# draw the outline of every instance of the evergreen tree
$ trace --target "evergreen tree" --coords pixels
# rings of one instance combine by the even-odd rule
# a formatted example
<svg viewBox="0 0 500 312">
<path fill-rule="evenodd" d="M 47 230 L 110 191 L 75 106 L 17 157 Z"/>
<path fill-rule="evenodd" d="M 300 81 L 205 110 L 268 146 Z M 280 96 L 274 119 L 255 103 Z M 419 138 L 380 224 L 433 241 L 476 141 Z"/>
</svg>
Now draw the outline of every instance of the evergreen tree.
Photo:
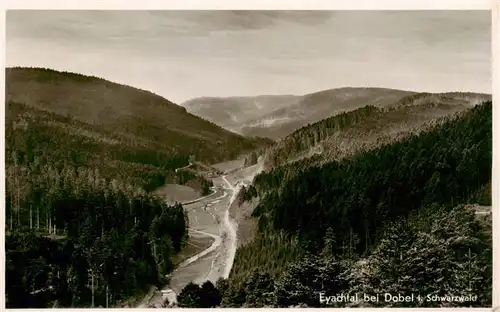
<svg viewBox="0 0 500 312">
<path fill-rule="evenodd" d="M 244 287 L 246 296 L 245 301 L 245 307 L 264 307 L 272 305 L 274 301 L 273 295 L 274 289 L 274 282 L 269 274 L 270 273 L 263 273 L 258 270 L 254 270 L 251 274 L 249 279 L 245 282 Z"/>
<path fill-rule="evenodd" d="M 177 297 L 178 306 L 180 307 L 195 308 L 200 308 L 202 307 L 200 290 L 199 286 L 191 282 L 183 288 L 181 292 Z"/>
<path fill-rule="evenodd" d="M 331 257 L 334 255 L 336 246 L 335 234 L 332 228 L 330 227 L 329 227 L 326 232 L 324 239 L 324 246 L 321 254 L 323 258 L 324 257 Z"/>
<path fill-rule="evenodd" d="M 210 281 L 207 281 L 201 285 L 201 293 L 202 307 L 207 308 L 213 308 L 219 306 L 221 302 L 221 295 L 219 291 Z"/>
</svg>

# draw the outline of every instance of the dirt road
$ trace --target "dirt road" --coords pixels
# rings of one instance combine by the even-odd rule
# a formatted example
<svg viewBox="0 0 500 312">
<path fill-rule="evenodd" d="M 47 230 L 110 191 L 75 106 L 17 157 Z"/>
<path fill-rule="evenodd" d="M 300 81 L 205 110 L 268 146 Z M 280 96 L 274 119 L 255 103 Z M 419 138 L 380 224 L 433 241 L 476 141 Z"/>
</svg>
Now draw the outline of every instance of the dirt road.
<svg viewBox="0 0 500 312">
<path fill-rule="evenodd" d="M 209 247 L 195 255 L 183 261 L 170 275 L 170 284 L 161 290 L 161 296 L 159 292 L 141 303 L 140 308 L 151 306 L 160 307 L 166 298 L 170 302 L 176 302 L 176 297 L 189 282 L 200 284 L 208 280 L 214 283 L 221 277 L 228 278 L 235 256 L 237 243 L 236 239 L 237 225 L 229 216 L 229 207 L 236 198 L 240 188 L 244 185 L 248 185 L 255 175 L 262 171 L 262 165 L 258 164 L 247 168 L 228 168 L 225 172 L 232 172 L 213 179 L 214 186 L 212 194 L 182 204 L 189 216 L 189 235 L 204 235 L 212 238 L 213 242 Z"/>
</svg>

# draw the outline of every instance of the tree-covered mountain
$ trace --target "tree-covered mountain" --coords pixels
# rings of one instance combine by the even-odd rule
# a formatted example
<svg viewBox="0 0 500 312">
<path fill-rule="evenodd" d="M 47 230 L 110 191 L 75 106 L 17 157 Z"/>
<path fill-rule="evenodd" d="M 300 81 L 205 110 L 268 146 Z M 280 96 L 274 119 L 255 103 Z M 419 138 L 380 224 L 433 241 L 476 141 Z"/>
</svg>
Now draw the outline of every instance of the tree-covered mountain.
<svg viewBox="0 0 500 312">
<path fill-rule="evenodd" d="M 214 98 L 202 98 L 191 100 L 182 104 L 189 112 L 212 121 L 226 128 L 248 136 L 266 137 L 275 140 L 280 139 L 299 128 L 345 111 L 349 111 L 367 105 L 382 107 L 395 102 L 405 96 L 413 94 L 414 92 L 380 88 L 337 88 L 298 96 L 284 95 L 248 97 Z"/>
<path fill-rule="evenodd" d="M 287 95 L 262 95 L 260 96 L 238 97 L 205 97 L 195 98 L 182 103 L 181 104 L 188 112 L 201 117 L 236 133 L 241 133 L 242 127 L 250 121 L 258 120 L 260 118 L 265 118 L 265 116 L 278 109 L 292 105 L 300 100 L 301 96 Z"/>
<path fill-rule="evenodd" d="M 9 110 L 11 105 L 22 104 L 35 109 L 67 117 L 114 134 L 129 145 L 158 150 L 170 155 L 194 155 L 197 160 L 212 162 L 233 159 L 243 152 L 258 147 L 265 141 L 257 139 L 248 139 L 223 129 L 216 125 L 186 112 L 184 108 L 150 92 L 114 83 L 98 78 L 40 68 L 7 68 L 6 73 L 6 102 Z"/>
<path fill-rule="evenodd" d="M 152 93 L 113 83 L 97 78 L 36 68 L 8 68 L 6 72 L 6 148 L 27 156 L 32 160 L 35 155 L 48 157 L 53 161 L 68 161 L 74 164 L 99 168 L 101 174 L 107 177 L 119 177 L 129 183 L 140 186 L 149 191 L 166 183 L 187 184 L 201 191 L 206 190 L 208 181 L 189 172 L 183 171 L 175 173 L 174 169 L 188 165 L 191 155 L 196 160 L 209 163 L 233 158 L 249 150 L 268 144 L 268 140 L 244 138 L 187 113 L 184 109 Z"/>
<path fill-rule="evenodd" d="M 296 130 L 268 148 L 261 149 L 260 154 L 265 154 L 265 165 L 270 168 L 316 155 L 316 163 L 323 163 L 333 159 L 339 159 L 356 153 L 361 150 L 372 149 L 385 143 L 399 140 L 412 133 L 417 133 L 448 117 L 465 110 L 481 102 L 492 98 L 488 95 L 469 93 L 445 93 L 439 94 L 418 93 L 404 97 L 396 102 L 384 107 L 369 105 L 333 116 L 308 125 Z"/>
<path fill-rule="evenodd" d="M 467 306 L 482 307 L 491 306 L 492 258 L 491 218 L 479 218 L 475 210 L 464 204 L 491 205 L 492 127 L 492 102 L 486 102 L 463 111 L 418 133 L 412 133 L 399 140 L 385 143 L 373 149 L 362 150 L 340 159 L 316 163 L 314 159 L 306 159 L 261 173 L 243 195 L 245 200 L 257 197 L 259 202 L 252 215 L 258 220 L 258 232 L 252 242 L 238 249 L 231 274 L 223 293 L 222 306 L 272 307 L 298 306 L 332 306 L 320 301 L 320 294 L 363 293 L 374 295 L 382 293 L 420 294 L 426 300 L 407 303 L 384 302 L 354 302 L 334 303 L 333 306 L 417 306 L 426 307 Z M 450 295 L 469 296 L 469 302 L 450 301 Z M 291 175 L 286 175 L 302 163 L 304 168 Z M 254 285 L 268 285 L 262 290 Z"/>
</svg>

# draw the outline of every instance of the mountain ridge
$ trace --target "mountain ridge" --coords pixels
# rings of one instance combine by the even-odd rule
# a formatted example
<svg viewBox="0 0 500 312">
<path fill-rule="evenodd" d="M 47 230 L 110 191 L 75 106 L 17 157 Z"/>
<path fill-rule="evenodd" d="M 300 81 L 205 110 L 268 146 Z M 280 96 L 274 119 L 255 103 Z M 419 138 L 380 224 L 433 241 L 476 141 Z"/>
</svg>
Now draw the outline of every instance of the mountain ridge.
<svg viewBox="0 0 500 312">
<path fill-rule="evenodd" d="M 125 136 L 130 137 L 131 141 L 142 142 L 147 145 L 175 154 L 179 153 L 193 155 L 208 162 L 213 162 L 234 158 L 246 150 L 250 150 L 268 141 L 254 138 L 248 139 L 224 129 L 217 125 L 187 112 L 185 108 L 151 92 L 112 82 L 101 78 L 41 68 L 17 68 L 6 68 L 6 101 L 8 106 L 14 103 L 21 103 L 36 109 L 64 116 L 70 116 L 76 120 Z M 206 146 L 207 152 L 201 151 L 198 146 Z"/>
<path fill-rule="evenodd" d="M 341 111 L 354 109 L 363 106 L 358 101 L 363 103 L 368 101 L 383 106 L 413 92 L 386 88 L 370 87 L 342 87 L 332 89 L 322 90 L 302 95 L 274 95 L 250 97 L 201 98 L 190 100 L 181 104 L 191 113 L 200 116 L 243 135 L 265 137 L 276 140 L 283 137 L 304 125 L 330 116 Z M 261 108 L 261 112 L 244 115 L 246 106 L 252 106 L 253 102 L 263 98 L 267 100 L 267 107 Z M 221 109 L 221 106 L 231 108 L 223 113 L 217 112 L 215 108 Z"/>
<path fill-rule="evenodd" d="M 324 161 L 346 156 L 364 148 L 372 148 L 385 142 L 389 142 L 423 130 L 442 119 L 443 120 L 467 109 L 477 104 L 491 99 L 492 97 L 484 94 L 452 92 L 439 94 L 427 93 L 420 93 L 412 94 L 402 98 L 398 101 L 385 107 L 379 107 L 372 105 L 367 105 L 357 109 L 341 113 L 304 126 L 289 134 L 271 146 L 257 152 L 260 155 L 265 154 L 265 160 L 266 166 L 273 167 L 277 165 L 310 157 L 319 154 Z"/>
</svg>

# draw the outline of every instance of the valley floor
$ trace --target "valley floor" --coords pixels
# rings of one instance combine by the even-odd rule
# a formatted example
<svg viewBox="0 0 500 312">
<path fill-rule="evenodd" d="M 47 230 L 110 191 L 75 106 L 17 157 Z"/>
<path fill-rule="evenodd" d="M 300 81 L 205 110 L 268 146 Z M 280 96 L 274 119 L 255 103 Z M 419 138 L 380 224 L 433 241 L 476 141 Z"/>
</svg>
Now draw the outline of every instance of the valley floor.
<svg viewBox="0 0 500 312">
<path fill-rule="evenodd" d="M 188 186 L 181 185 L 177 184 L 166 184 L 166 185 L 155 190 L 154 194 L 160 196 L 165 200 L 167 204 L 172 205 L 176 202 L 183 202 L 191 200 L 194 200 L 200 196 L 199 192 Z"/>
<path fill-rule="evenodd" d="M 231 219 L 229 208 L 235 200 L 240 188 L 244 185 L 250 184 L 254 176 L 262 170 L 262 161 L 256 165 L 244 168 L 242 161 L 232 161 L 212 166 L 224 172 L 224 175 L 213 178 L 213 193 L 195 200 L 191 199 L 184 202 L 184 208 L 189 218 L 189 236 L 188 245 L 178 259 L 189 257 L 178 264 L 176 269 L 170 275 L 170 283 L 159 292 L 158 291 L 153 295 L 149 294 L 138 307 L 142 308 L 149 307 L 162 307 L 166 298 L 170 302 L 176 302 L 176 297 L 189 282 L 200 284 L 208 280 L 214 283 L 221 277 L 228 278 L 234 259 L 237 246 L 237 224 Z"/>
</svg>

